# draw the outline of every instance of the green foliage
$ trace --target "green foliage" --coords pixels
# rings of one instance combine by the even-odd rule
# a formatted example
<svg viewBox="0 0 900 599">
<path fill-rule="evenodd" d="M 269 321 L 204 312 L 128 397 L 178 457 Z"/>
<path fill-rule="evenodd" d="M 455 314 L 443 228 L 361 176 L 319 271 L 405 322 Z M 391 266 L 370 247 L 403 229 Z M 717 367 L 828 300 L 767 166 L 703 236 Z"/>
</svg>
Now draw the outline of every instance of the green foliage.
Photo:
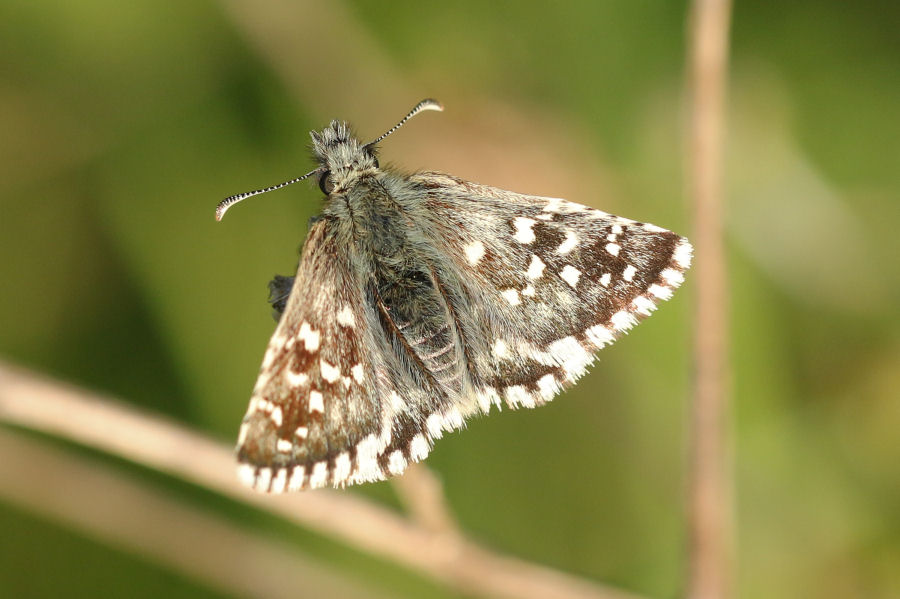
<svg viewBox="0 0 900 599">
<path fill-rule="evenodd" d="M 301 186 L 248 201 L 216 224 L 213 207 L 226 195 L 284 180 L 308 170 L 307 132 L 336 117 L 355 120 L 364 137 L 380 133 L 422 96 L 438 97 L 465 126 L 453 135 L 434 135 L 429 155 L 403 154 L 403 137 L 414 127 L 427 138 L 430 122 L 412 123 L 384 145 L 382 157 L 405 167 L 455 171 L 478 134 L 495 148 L 496 161 L 454 174 L 521 191 L 554 195 L 554 190 L 517 187 L 501 177 L 543 170 L 528 147 L 485 137 L 484 123 L 509 122 L 507 112 L 549 116 L 533 128 L 549 132 L 547 154 L 565 156 L 588 147 L 592 162 L 568 164 L 573 190 L 602 179 L 604 196 L 570 198 L 691 234 L 683 175 L 685 5 L 676 2 L 456 3 L 393 2 L 340 4 L 343 22 L 315 18 L 268 37 L 316 36 L 367 53 L 273 56 L 241 13 L 228 4 L 129 2 L 39 3 L 10 0 L 0 4 L 0 271 L 0 356 L 158 411 L 225 441 L 235 436 L 273 322 L 265 298 L 270 277 L 292 272 L 308 218 L 318 210 L 318 190 Z M 828 2 L 736 3 L 734 17 L 727 167 L 728 223 L 740 595 L 750 597 L 900 596 L 900 441 L 900 267 L 900 76 L 896 4 Z M 430 458 L 465 529 L 497 549 L 655 597 L 677 596 L 683 580 L 691 276 L 684 287 L 659 313 L 609 350 L 586 380 L 548 407 L 486 418 L 441 442 Z M 216 592 L 32 515 L 21 516 L 25 507 L 0 505 L 0 587 L 21 596 L 97 596 L 103 584 L 121 596 L 216 597 Z M 289 540 L 338 568 L 359 568 L 376 587 L 402 597 L 431 596 L 433 586 L 293 532 Z M 367 96 L 385 81 L 403 82 L 411 92 Z M 212 502 L 210 508 L 274 531 L 247 510 L 223 510 Z M 353 491 L 391 502 L 390 486 Z M 79 576 L 67 576 L 77 558 Z"/>
</svg>

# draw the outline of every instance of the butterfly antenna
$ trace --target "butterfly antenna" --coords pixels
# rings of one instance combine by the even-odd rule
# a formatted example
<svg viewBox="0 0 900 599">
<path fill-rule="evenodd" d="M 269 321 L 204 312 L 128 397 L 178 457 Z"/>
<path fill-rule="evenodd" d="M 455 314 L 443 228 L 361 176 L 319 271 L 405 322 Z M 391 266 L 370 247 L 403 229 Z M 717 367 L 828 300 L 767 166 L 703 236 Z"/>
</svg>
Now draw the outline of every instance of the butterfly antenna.
<svg viewBox="0 0 900 599">
<path fill-rule="evenodd" d="M 421 112 L 429 110 L 441 111 L 445 110 L 442 104 L 436 100 L 432 99 L 425 99 L 420 102 L 399 122 L 397 124 L 375 140 L 365 145 L 367 146 L 371 146 L 378 143 L 398 129 L 414 116 Z"/>
<path fill-rule="evenodd" d="M 320 171 L 322 169 L 316 169 L 300 177 L 272 186 L 266 188 L 234 195 L 226 198 L 217 205 L 216 212 L 216 220 L 220 222 L 226 211 L 233 205 L 249 197 L 276 190 L 301 181 Z"/>
</svg>

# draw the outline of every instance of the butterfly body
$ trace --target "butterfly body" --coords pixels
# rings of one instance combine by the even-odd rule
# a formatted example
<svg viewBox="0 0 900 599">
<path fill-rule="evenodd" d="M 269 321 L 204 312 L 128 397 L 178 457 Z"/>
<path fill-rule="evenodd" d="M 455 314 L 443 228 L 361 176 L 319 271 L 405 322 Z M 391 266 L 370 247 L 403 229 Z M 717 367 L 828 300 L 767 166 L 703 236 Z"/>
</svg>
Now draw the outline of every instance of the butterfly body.
<svg viewBox="0 0 900 599">
<path fill-rule="evenodd" d="M 625 332 L 681 284 L 692 250 L 686 239 L 668 231 L 560 199 L 522 195 L 431 172 L 406 175 L 379 168 L 373 144 L 361 145 L 343 123 L 336 122 L 313 137 L 321 186 L 327 197 L 321 216 L 312 223 L 293 283 L 282 277 L 272 283 L 272 301 L 281 318 L 269 344 L 236 449 L 242 480 L 257 490 L 276 492 L 379 480 L 402 473 L 409 463 L 423 460 L 442 433 L 462 427 L 467 417 L 504 405 L 512 408 L 540 406 L 583 375 L 597 351 Z"/>
</svg>

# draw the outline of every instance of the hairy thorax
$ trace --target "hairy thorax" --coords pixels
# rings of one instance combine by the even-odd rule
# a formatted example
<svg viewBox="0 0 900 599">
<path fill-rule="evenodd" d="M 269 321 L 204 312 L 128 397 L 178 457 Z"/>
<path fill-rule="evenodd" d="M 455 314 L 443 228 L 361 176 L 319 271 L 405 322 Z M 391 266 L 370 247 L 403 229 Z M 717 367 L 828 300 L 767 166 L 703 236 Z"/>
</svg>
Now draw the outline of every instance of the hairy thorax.
<svg viewBox="0 0 900 599">
<path fill-rule="evenodd" d="M 336 209 L 346 221 L 346 230 L 369 274 L 371 291 L 375 296 L 381 324 L 414 379 L 424 379 L 417 382 L 432 387 L 436 394 L 459 394 L 464 386 L 462 351 L 456 324 L 433 265 L 419 249 L 415 239 L 421 235 L 413 216 L 396 201 L 395 194 L 389 191 L 390 181 L 378 176 L 361 178 L 351 193 L 331 201 L 344 204 Z"/>
</svg>

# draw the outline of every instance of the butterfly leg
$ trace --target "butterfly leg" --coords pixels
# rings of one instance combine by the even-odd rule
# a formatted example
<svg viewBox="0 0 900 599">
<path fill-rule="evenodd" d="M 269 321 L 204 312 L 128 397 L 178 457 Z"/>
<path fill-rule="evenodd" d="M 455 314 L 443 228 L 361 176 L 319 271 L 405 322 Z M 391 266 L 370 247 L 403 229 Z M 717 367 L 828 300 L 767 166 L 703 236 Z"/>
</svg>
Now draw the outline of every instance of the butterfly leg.
<svg viewBox="0 0 900 599">
<path fill-rule="evenodd" d="M 275 274 L 275 278 L 269 283 L 269 295 L 268 302 L 273 306 L 273 317 L 276 321 L 279 321 L 284 310 L 294 284 L 295 277 L 287 277 Z"/>
</svg>

